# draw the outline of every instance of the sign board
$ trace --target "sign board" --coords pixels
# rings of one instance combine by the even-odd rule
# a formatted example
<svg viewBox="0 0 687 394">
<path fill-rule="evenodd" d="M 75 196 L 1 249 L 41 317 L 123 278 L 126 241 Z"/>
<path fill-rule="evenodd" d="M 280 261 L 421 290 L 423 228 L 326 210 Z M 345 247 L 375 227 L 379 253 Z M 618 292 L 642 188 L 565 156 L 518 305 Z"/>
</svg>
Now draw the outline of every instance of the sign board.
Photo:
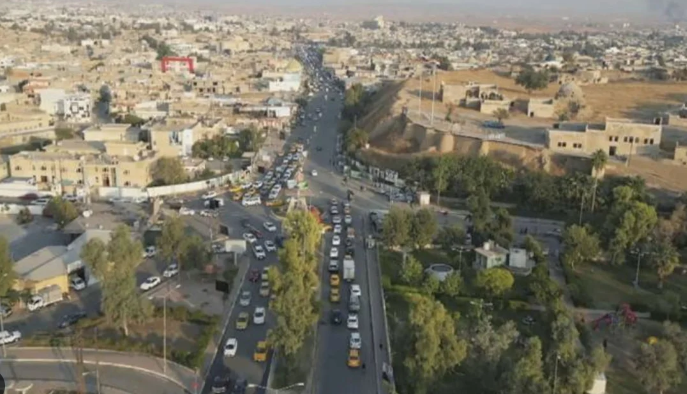
<svg viewBox="0 0 687 394">
<path fill-rule="evenodd" d="M 232 252 L 238 255 L 245 253 L 247 249 L 246 241 L 243 239 L 231 239 L 225 241 L 225 252 L 228 253 Z"/>
</svg>

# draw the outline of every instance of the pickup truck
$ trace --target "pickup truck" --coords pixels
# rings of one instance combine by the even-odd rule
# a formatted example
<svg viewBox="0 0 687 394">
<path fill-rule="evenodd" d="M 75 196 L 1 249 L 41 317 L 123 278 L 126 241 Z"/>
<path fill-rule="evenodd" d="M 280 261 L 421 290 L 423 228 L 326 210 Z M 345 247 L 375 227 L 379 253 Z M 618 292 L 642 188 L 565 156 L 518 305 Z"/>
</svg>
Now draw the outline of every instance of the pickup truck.
<svg viewBox="0 0 687 394">
<path fill-rule="evenodd" d="M 16 342 L 20 340 L 22 336 L 20 331 L 10 331 L 4 330 L 6 331 L 0 331 L 0 344 L 4 345 Z"/>
</svg>

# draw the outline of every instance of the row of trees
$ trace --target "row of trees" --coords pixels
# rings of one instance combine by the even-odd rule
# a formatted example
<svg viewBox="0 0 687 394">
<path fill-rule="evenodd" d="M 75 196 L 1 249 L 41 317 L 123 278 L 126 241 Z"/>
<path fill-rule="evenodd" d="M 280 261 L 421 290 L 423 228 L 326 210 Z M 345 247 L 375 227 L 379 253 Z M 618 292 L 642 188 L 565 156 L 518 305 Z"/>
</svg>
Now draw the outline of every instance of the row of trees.
<svg viewBox="0 0 687 394">
<path fill-rule="evenodd" d="M 322 228 L 318 221 L 309 211 L 292 211 L 283 222 L 284 230 L 288 237 L 279 253 L 279 267 L 270 269 L 269 276 L 272 291 L 275 297 L 270 303 L 270 308 L 277 316 L 277 324 L 268 334 L 269 343 L 286 359 L 285 363 L 292 368 L 296 368 L 296 363 L 291 362 L 312 330 L 317 321 L 319 312 L 318 303 L 318 293 L 319 285 L 317 253 L 320 247 Z"/>
<path fill-rule="evenodd" d="M 251 126 L 240 131 L 237 138 L 233 138 L 225 135 L 219 135 L 209 139 L 206 139 L 195 142 L 192 148 L 192 156 L 205 159 L 212 158 L 216 159 L 240 157 L 242 153 L 246 152 L 259 150 L 265 142 L 266 137 L 265 133 L 259 130 L 255 126 Z"/>
</svg>

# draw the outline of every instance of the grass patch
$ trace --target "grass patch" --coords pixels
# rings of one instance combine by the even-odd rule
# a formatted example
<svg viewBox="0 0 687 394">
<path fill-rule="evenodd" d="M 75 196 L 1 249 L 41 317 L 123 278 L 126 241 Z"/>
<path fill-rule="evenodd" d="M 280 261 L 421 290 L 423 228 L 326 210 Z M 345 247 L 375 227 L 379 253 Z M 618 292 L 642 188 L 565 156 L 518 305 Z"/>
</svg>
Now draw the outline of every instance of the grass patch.
<svg viewBox="0 0 687 394">
<path fill-rule="evenodd" d="M 163 342 L 164 324 L 162 308 L 156 308 L 151 319 L 141 324 L 129 324 L 129 336 L 124 336 L 120 327 L 109 325 L 103 316 L 81 320 L 76 326 L 82 330 L 83 346 L 87 348 L 97 348 L 117 351 L 143 353 L 162 358 L 164 346 Z M 167 311 L 167 359 L 193 369 L 200 368 L 202 364 L 206 349 L 217 329 L 218 318 L 199 311 L 190 311 L 183 307 L 170 307 Z M 59 332 L 40 332 L 22 339 L 22 345 L 27 346 L 70 347 L 72 343 L 72 334 L 66 330 Z"/>
</svg>

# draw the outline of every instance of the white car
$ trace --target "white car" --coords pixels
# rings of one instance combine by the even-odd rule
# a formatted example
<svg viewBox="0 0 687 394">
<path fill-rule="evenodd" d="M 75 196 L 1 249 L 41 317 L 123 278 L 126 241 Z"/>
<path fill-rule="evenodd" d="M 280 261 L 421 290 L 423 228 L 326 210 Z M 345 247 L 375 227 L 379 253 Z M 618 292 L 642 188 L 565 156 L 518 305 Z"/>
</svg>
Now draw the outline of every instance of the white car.
<svg viewBox="0 0 687 394">
<path fill-rule="evenodd" d="M 339 249 L 334 247 L 330 249 L 330 258 L 333 259 L 337 259 L 339 256 Z"/>
<path fill-rule="evenodd" d="M 335 224 L 341 224 L 342 220 L 342 218 L 338 215 L 336 215 L 332 217 L 332 223 Z"/>
<path fill-rule="evenodd" d="M 269 240 L 265 241 L 264 245 L 267 252 L 275 252 L 277 249 L 276 244 L 272 241 Z"/>
<path fill-rule="evenodd" d="M 179 211 L 179 214 L 182 216 L 191 216 L 195 215 L 195 211 L 192 209 L 187 208 L 185 207 L 181 207 Z"/>
<path fill-rule="evenodd" d="M 359 332 L 352 332 L 350 335 L 350 348 L 353 349 L 361 349 L 362 345 L 362 341 L 361 336 Z"/>
<path fill-rule="evenodd" d="M 213 198 L 217 196 L 217 193 L 214 191 L 210 191 L 203 194 L 202 197 L 203 200 L 207 200 Z"/>
<path fill-rule="evenodd" d="M 241 306 L 249 306 L 251 301 L 251 292 L 249 291 L 243 291 L 240 296 L 239 302 Z"/>
<path fill-rule="evenodd" d="M 6 331 L 0 331 L 0 344 L 4 345 L 7 344 L 13 343 L 19 341 L 22 337 L 21 332 L 19 331 L 10 331 L 4 330 Z"/>
<path fill-rule="evenodd" d="M 86 284 L 83 279 L 77 276 L 78 277 L 73 277 L 70 282 L 70 287 L 76 291 L 78 291 L 82 290 L 86 288 Z"/>
<path fill-rule="evenodd" d="M 152 276 L 147 279 L 140 285 L 140 289 L 144 291 L 150 290 L 151 289 L 157 286 L 161 283 L 161 278 L 157 276 Z"/>
<path fill-rule="evenodd" d="M 344 219 L 345 224 L 350 225 L 352 222 L 352 216 L 350 215 L 346 215 Z"/>
<path fill-rule="evenodd" d="M 334 234 L 340 234 L 342 232 L 342 228 L 341 224 L 336 224 L 334 227 Z"/>
<path fill-rule="evenodd" d="M 362 295 L 361 288 L 359 284 L 352 284 L 350 288 L 350 292 L 351 296 L 361 297 Z"/>
<path fill-rule="evenodd" d="M 255 257 L 259 260 L 262 260 L 266 258 L 266 253 L 264 249 L 261 245 L 255 245 L 253 248 L 253 252 Z"/>
<path fill-rule="evenodd" d="M 339 246 L 341 243 L 341 239 L 339 235 L 334 235 L 332 239 L 332 245 L 335 246 Z"/>
<path fill-rule="evenodd" d="M 249 243 L 254 243 L 258 240 L 257 239 L 252 233 L 244 233 L 243 235 L 243 239 Z"/>
<path fill-rule="evenodd" d="M 338 215 L 339 211 L 337 206 L 336 205 L 332 205 L 330 209 L 330 213 L 333 215 Z"/>
<path fill-rule="evenodd" d="M 147 258 L 151 258 L 155 256 L 157 252 L 156 247 L 154 246 L 147 246 L 144 251 L 144 257 Z"/>
<path fill-rule="evenodd" d="M 170 278 L 178 274 L 179 274 L 179 269 L 178 265 L 176 263 L 169 265 L 163 272 L 163 276 L 166 278 Z"/>
<path fill-rule="evenodd" d="M 271 222 L 268 221 L 268 222 L 263 223 L 263 227 L 269 232 L 276 232 L 277 230 L 277 228 L 275 224 Z"/>
<path fill-rule="evenodd" d="M 311 175 L 314 177 L 318 176 L 318 174 L 317 170 L 312 169 L 314 170 L 311 171 Z"/>
<path fill-rule="evenodd" d="M 264 307 L 256 307 L 253 316 L 253 323 L 257 325 L 261 325 L 265 323 L 265 321 L 266 311 Z"/>
<path fill-rule="evenodd" d="M 236 338 L 229 338 L 225 344 L 224 349 L 224 356 L 227 357 L 233 357 L 235 356 L 237 351 L 238 343 Z"/>
<path fill-rule="evenodd" d="M 347 326 L 349 329 L 358 330 L 359 326 L 358 314 L 349 314 L 348 317 L 347 322 Z"/>
</svg>

